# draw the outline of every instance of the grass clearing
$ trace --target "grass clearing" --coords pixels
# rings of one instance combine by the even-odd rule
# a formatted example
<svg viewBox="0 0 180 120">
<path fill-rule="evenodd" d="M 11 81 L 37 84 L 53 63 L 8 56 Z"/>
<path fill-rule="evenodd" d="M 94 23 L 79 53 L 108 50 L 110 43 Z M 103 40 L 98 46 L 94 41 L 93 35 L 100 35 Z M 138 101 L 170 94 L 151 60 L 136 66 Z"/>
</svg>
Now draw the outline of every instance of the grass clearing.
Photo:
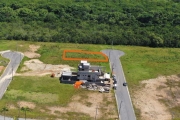
<svg viewBox="0 0 180 120">
<path fill-rule="evenodd" d="M 122 50 L 126 54 L 120 58 L 121 60 L 127 82 L 130 89 L 130 94 L 134 90 L 136 90 L 131 88 L 136 88 L 140 81 L 152 78 L 155 78 L 161 75 L 166 75 L 179 74 L 180 68 L 180 48 L 155 48 L 132 46 L 113 46 L 113 50 L 114 49 Z M 0 106 L 1 108 L 10 103 L 15 104 L 18 100 L 23 100 L 35 102 L 35 104 L 38 104 L 37 108 L 37 112 L 31 111 L 32 117 L 37 116 L 41 113 L 39 109 L 44 109 L 45 111 L 49 111 L 43 105 L 60 105 L 65 106 L 71 99 L 72 95 L 77 94 L 82 95 L 82 96 L 87 94 L 87 91 L 75 91 L 71 85 L 60 84 L 58 80 L 44 76 L 46 77 L 15 77 L 8 88 L 8 91 L 0 102 Z M 41 46 L 37 52 L 42 55 L 39 59 L 43 62 L 47 64 L 67 64 L 71 66 L 76 68 L 80 61 L 66 61 L 62 60 L 63 50 L 70 49 L 90 51 L 100 51 L 104 49 L 108 49 L 112 46 L 104 45 L 78 44 L 62 43 L 46 43 L 36 42 L 14 41 L 6 41 L 0 40 L 0 50 L 8 50 L 10 47 L 12 51 L 17 50 L 23 52 L 28 51 L 29 45 L 33 44 Z M 40 104 L 36 101 L 38 101 L 38 97 L 31 100 L 26 96 L 28 94 L 32 97 L 44 94 L 48 96 L 54 95 L 59 98 L 63 98 L 56 101 L 48 100 Z M 92 65 L 96 65 L 105 66 L 107 72 L 110 72 L 109 63 L 91 62 Z M 21 96 L 15 96 L 12 92 L 16 93 L 23 92 Z M 26 60 L 29 60 L 29 58 L 25 57 L 19 68 L 23 67 L 22 63 Z M 136 115 L 139 116 L 139 110 L 137 109 Z M 56 116 L 51 115 L 51 119 Z M 47 118 L 48 114 L 43 116 Z M 14 111 L 15 114 L 18 111 L 14 110 Z M 13 113 L 8 112 L 9 115 Z M 90 105 L 88 102 L 85 104 Z M 31 84 L 35 82 L 37 84 Z M 111 104 L 108 101 L 107 104 Z"/>
<path fill-rule="evenodd" d="M 0 55 L 0 66 L 4 66 L 4 67 L 8 64 L 9 60 L 5 58 Z"/>
<path fill-rule="evenodd" d="M 68 103 L 69 99 L 71 98 L 75 91 L 72 85 L 66 84 L 60 84 L 58 78 L 50 78 L 49 76 L 39 77 L 23 77 L 17 76 L 13 78 L 16 79 L 12 81 L 3 99 L 20 100 L 27 100 L 25 101 L 33 100 L 29 102 L 33 102 L 38 103 L 40 102 L 41 104 L 45 103 L 53 105 L 59 104 L 60 103 L 64 105 Z M 17 92 L 17 96 L 16 94 Z M 18 96 L 19 95 L 21 96 Z"/>
<path fill-rule="evenodd" d="M 136 85 L 140 82 L 139 81 L 157 77 L 160 75 L 166 75 L 179 74 L 180 68 L 180 49 L 176 48 L 155 48 L 143 47 L 123 46 L 118 46 L 114 47 L 114 49 L 118 49 L 124 51 L 126 55 L 122 56 L 121 60 L 126 78 L 130 86 Z"/>
<path fill-rule="evenodd" d="M 46 76 L 42 77 L 24 77 L 16 76 L 9 86 L 6 93 L 5 94 L 0 102 L 0 108 L 2 108 L 4 106 L 14 105 L 17 107 L 18 107 L 17 103 L 20 101 L 22 101 L 33 102 L 36 106 L 36 108 L 29 112 L 27 112 L 27 116 L 31 118 L 39 118 L 37 117 L 39 114 L 43 114 L 44 115 L 40 117 L 42 118 L 44 117 L 47 118 L 54 118 L 56 117 L 47 113 L 41 112 L 41 110 L 48 112 L 48 110 L 44 107 L 47 106 L 57 105 L 60 106 L 66 106 L 69 102 L 74 94 L 78 94 L 78 93 L 74 88 L 72 85 L 66 84 L 60 84 L 58 78 L 51 78 Z M 6 114 L 9 116 L 14 116 L 18 115 L 18 109 L 14 109 L 13 111 L 12 109 Z M 20 115 L 22 118 L 23 116 L 22 114 L 22 116 Z"/>
<path fill-rule="evenodd" d="M 87 59 L 99 59 L 97 60 L 102 59 L 102 60 L 105 59 L 104 56 L 103 56 L 99 54 L 85 53 L 79 53 L 67 52 L 65 57 L 68 58 L 80 58 L 84 59 L 82 58 Z"/>
</svg>

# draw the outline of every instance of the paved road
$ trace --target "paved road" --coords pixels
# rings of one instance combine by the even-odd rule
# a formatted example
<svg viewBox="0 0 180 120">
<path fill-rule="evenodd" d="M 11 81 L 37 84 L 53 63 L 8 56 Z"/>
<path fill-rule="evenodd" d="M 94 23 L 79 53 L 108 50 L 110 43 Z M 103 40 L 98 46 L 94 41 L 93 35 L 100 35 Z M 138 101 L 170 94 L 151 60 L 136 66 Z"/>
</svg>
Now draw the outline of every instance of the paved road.
<svg viewBox="0 0 180 120">
<path fill-rule="evenodd" d="M 11 51 L 7 50 L 9 51 L 4 51 L 0 52 L 1 55 L 2 53 L 2 56 L 10 60 L 10 61 L 3 74 L 1 75 L 0 80 L 0 99 L 2 98 L 8 86 L 12 80 L 13 77 L 16 72 L 17 69 L 20 63 L 24 56 L 23 54 L 19 52 L 15 52 Z M 13 118 L 9 117 L 5 117 L 5 120 L 13 120 Z M 0 116 L 0 120 L 4 120 L 4 116 Z M 27 119 L 25 120 L 35 120 L 33 119 L 25 118 Z M 19 120 L 24 120 L 24 118 L 19 118 Z"/>
<path fill-rule="evenodd" d="M 128 86 L 124 87 L 123 84 L 123 82 L 126 82 L 126 78 L 125 80 L 123 69 L 120 61 L 119 58 L 120 57 L 124 55 L 124 52 L 117 50 L 112 50 L 109 49 L 101 51 L 109 57 L 109 60 L 110 64 L 112 71 L 113 69 L 113 73 L 116 75 L 117 83 L 117 89 L 115 91 L 116 99 L 118 108 L 119 116 L 121 120 L 136 120 L 135 114 L 134 111 L 131 100 L 130 95 L 128 90 Z"/>
<path fill-rule="evenodd" d="M 8 86 L 12 80 L 14 75 L 15 74 L 18 67 L 20 63 L 24 56 L 23 54 L 19 52 L 5 51 L 6 52 L 1 52 L 2 56 L 10 60 L 9 64 L 8 65 L 4 71 L 0 78 L 0 99 L 2 98 Z"/>
</svg>

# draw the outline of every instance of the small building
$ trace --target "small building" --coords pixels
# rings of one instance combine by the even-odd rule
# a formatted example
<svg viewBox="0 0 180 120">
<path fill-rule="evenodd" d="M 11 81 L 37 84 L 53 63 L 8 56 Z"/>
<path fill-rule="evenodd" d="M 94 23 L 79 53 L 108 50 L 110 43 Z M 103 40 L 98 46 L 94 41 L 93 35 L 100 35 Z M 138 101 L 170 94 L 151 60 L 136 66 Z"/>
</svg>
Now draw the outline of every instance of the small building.
<svg viewBox="0 0 180 120">
<path fill-rule="evenodd" d="M 68 83 L 73 84 L 77 81 L 82 81 L 86 83 L 87 82 L 99 84 L 104 84 L 105 82 L 109 82 L 110 80 L 110 74 L 108 73 L 104 73 L 102 70 L 103 67 L 101 66 L 92 66 L 86 61 L 81 61 L 79 65 L 78 66 L 78 71 L 76 72 L 62 72 L 60 79 L 60 82 L 63 83 Z"/>
</svg>

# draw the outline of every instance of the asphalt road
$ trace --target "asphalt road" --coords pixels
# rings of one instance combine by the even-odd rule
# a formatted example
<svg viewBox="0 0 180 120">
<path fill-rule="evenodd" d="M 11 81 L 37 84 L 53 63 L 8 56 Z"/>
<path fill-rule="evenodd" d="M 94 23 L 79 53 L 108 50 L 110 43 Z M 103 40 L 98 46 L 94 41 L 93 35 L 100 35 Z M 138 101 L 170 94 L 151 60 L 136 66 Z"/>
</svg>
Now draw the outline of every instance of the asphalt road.
<svg viewBox="0 0 180 120">
<path fill-rule="evenodd" d="M 9 51 L 4 51 L 0 52 L 1 55 L 2 53 L 2 56 L 10 60 L 9 64 L 8 65 L 4 71 L 0 78 L 0 99 L 2 98 L 6 90 L 10 83 L 13 79 L 12 79 L 14 75 L 15 74 L 18 67 L 20 63 L 24 56 L 23 54 L 19 52 Z M 14 118 L 8 117 L 0 116 L 0 120 L 14 120 Z M 25 118 L 27 119 L 25 120 L 35 120 L 33 119 Z M 24 118 L 19 118 L 19 120 L 24 120 Z"/>
<path fill-rule="evenodd" d="M 109 59 L 110 65 L 113 72 L 116 76 L 117 82 L 117 89 L 115 91 L 116 100 L 118 108 L 119 116 L 120 120 L 136 120 L 136 118 L 132 104 L 128 88 L 128 86 L 123 86 L 123 82 L 126 82 L 126 78 L 125 80 L 123 69 L 120 61 L 119 58 L 124 55 L 124 52 L 118 50 L 114 50 L 109 49 L 101 51 L 109 57 Z"/>
<path fill-rule="evenodd" d="M 3 73 L 0 78 L 0 99 L 2 98 L 6 90 L 10 83 L 13 79 L 14 74 L 15 74 L 18 67 L 20 63 L 24 56 L 22 53 L 18 52 L 8 51 L 4 51 L 6 52 L 1 52 L 3 57 L 9 59 L 10 61 Z"/>
</svg>

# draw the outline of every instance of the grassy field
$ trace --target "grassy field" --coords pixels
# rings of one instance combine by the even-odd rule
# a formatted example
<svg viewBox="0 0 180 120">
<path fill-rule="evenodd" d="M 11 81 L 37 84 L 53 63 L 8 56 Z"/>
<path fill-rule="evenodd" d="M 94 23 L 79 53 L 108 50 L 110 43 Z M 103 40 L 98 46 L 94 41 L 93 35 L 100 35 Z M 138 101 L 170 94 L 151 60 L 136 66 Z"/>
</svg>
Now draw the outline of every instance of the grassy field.
<svg viewBox="0 0 180 120">
<path fill-rule="evenodd" d="M 180 49 L 178 48 L 154 48 L 144 47 L 124 46 L 113 46 L 113 49 L 116 49 L 121 50 L 125 52 L 125 56 L 122 56 L 121 60 L 126 78 L 130 85 L 136 84 L 140 81 L 146 79 L 154 78 L 160 75 L 165 75 L 178 74 L 180 70 Z M 62 60 L 63 49 L 64 50 L 68 49 L 73 50 L 77 50 L 96 51 L 100 51 L 104 49 L 111 49 L 111 46 L 105 45 L 99 45 L 79 44 L 57 43 L 43 43 L 39 42 L 39 43 L 20 41 L 2 41 L 1 39 L 0 44 L 0 51 L 9 49 L 14 50 L 22 51 L 23 52 L 28 51 L 28 47 L 31 43 L 32 44 L 40 45 L 41 47 L 37 52 L 42 55 L 39 59 L 45 63 L 50 64 L 67 64 L 71 66 L 76 68 L 79 61 L 66 61 Z M 109 71 L 110 71 L 108 62 L 106 63 L 94 62 L 91 64 L 102 65 L 106 66 L 108 72 Z"/>
<path fill-rule="evenodd" d="M 27 117 L 30 118 L 36 118 L 43 119 L 47 118 L 52 119 L 58 118 L 57 116 L 56 115 L 48 114 L 50 111 L 46 108 L 54 106 L 62 107 L 66 107 L 68 103 L 72 101 L 72 98 L 75 94 L 76 96 L 78 95 L 82 97 L 82 99 L 80 99 L 80 102 L 85 104 L 90 107 L 92 103 L 86 102 L 88 98 L 88 94 L 93 92 L 80 89 L 74 89 L 73 85 L 67 84 L 60 84 L 58 78 L 52 78 L 48 76 L 40 77 L 22 77 L 16 76 L 9 86 L 5 94 L 0 102 L 0 108 L 2 108 L 5 106 L 9 107 L 8 108 L 13 105 L 14 109 L 10 109 L 5 115 L 12 116 L 24 117 L 24 115 L 22 111 L 20 111 L 19 107 L 18 102 L 22 101 L 31 102 L 35 105 L 35 109 L 30 109 L 30 111 L 27 111 Z M 83 113 L 78 113 L 81 115 L 77 115 L 77 112 L 73 112 L 61 113 L 58 110 L 57 112 L 60 116 L 59 118 L 63 118 L 66 119 L 89 120 L 94 119 L 88 115 Z M 101 104 L 108 105 L 114 105 L 115 101 L 115 96 L 114 98 L 113 96 L 111 101 L 106 100 L 109 99 L 105 94 L 103 98 L 105 102 Z M 114 112 L 110 111 L 109 113 L 107 112 L 103 112 L 107 114 L 111 114 Z M 104 117 L 97 119 L 100 120 L 104 120 Z M 102 111 L 107 111 L 103 108 L 101 108 Z M 110 120 L 112 119 L 107 119 Z"/>
<path fill-rule="evenodd" d="M 66 56 L 64 57 L 69 58 L 79 58 L 92 59 L 104 60 L 105 59 L 104 56 L 98 54 L 94 54 L 80 53 L 75 53 L 70 52 L 66 53 Z"/>
<path fill-rule="evenodd" d="M 157 77 L 161 75 L 166 75 L 179 74 L 180 68 L 180 49 L 176 48 L 156 48 L 140 47 L 136 47 L 130 46 L 132 47 L 121 46 L 117 46 L 114 48 L 121 50 L 125 52 L 125 54 L 121 59 L 125 75 L 127 80 L 130 84 L 131 85 L 137 85 L 139 81 Z"/>
<path fill-rule="evenodd" d="M 66 84 L 60 84 L 58 79 L 52 78 L 45 76 L 43 77 L 14 77 L 14 79 L 9 86 L 5 94 L 0 102 L 0 108 L 3 108 L 5 105 L 8 106 L 12 104 L 18 107 L 17 102 L 20 101 L 26 101 L 35 103 L 36 107 L 36 109 L 33 109 L 31 112 L 27 113 L 28 116 L 34 118 L 40 117 L 39 114 L 40 113 L 42 114 L 40 111 L 40 109 L 42 109 L 46 110 L 47 109 L 43 106 L 51 106 L 55 105 L 62 106 L 66 106 L 68 102 L 72 99 L 70 99 L 75 93 L 76 92 L 77 93 L 76 89 L 73 88 L 72 85 Z M 12 112 L 12 110 L 9 112 L 7 112 L 7 115 L 16 116 L 18 112 L 18 109 L 17 109 Z M 45 115 L 44 114 L 44 112 L 42 118 L 45 117 L 53 117 L 53 116 L 46 114 Z M 20 117 L 24 117 L 22 113 L 20 116 Z"/>
<path fill-rule="evenodd" d="M 138 85 L 140 81 L 147 79 L 154 78 L 161 75 L 166 75 L 179 74 L 180 68 L 180 49 L 176 48 L 152 48 L 146 47 L 124 46 L 113 46 L 113 49 L 123 50 L 125 54 L 121 59 L 126 79 L 129 85 L 130 90 Z M 38 106 L 36 110 L 30 112 L 27 116 L 37 116 L 40 114 L 38 110 L 43 108 L 43 105 L 67 105 L 68 101 L 72 96 L 75 92 L 70 85 L 63 85 L 59 84 L 59 81 L 51 78 L 45 77 L 15 77 L 15 81 L 12 81 L 8 89 L 3 98 L 0 102 L 0 108 L 8 104 L 15 103 L 19 100 L 31 101 L 36 103 Z M 0 51 L 9 49 L 10 47 L 13 51 L 17 50 L 23 52 L 28 51 L 28 47 L 30 44 L 41 45 L 40 49 L 37 52 L 42 55 L 39 59 L 45 63 L 50 64 L 67 64 L 71 66 L 76 68 L 79 61 L 63 61 L 62 58 L 63 50 L 69 49 L 92 51 L 100 51 L 104 49 L 111 49 L 112 46 L 104 45 L 75 44 L 61 43 L 43 43 L 39 42 L 39 43 L 20 41 L 0 41 Z M 101 65 L 105 66 L 107 72 L 110 72 L 109 63 L 99 63 L 94 62 L 91 64 Z M 73 116 L 75 113 L 68 113 Z M 83 93 L 84 92 L 77 92 L 76 94 Z M 14 111 L 14 116 L 17 112 L 19 111 Z M 36 84 L 32 84 L 33 80 Z M 44 115 L 45 118 L 49 115 Z M 84 119 L 83 117 L 87 115 L 80 116 Z M 58 99 L 62 97 L 64 99 Z M 13 113 L 8 113 L 9 115 Z M 25 58 L 24 60 L 29 59 Z M 17 95 L 21 94 L 21 96 Z M 140 110 L 136 110 L 137 112 Z M 55 116 L 51 116 L 52 118 Z"/>
</svg>

